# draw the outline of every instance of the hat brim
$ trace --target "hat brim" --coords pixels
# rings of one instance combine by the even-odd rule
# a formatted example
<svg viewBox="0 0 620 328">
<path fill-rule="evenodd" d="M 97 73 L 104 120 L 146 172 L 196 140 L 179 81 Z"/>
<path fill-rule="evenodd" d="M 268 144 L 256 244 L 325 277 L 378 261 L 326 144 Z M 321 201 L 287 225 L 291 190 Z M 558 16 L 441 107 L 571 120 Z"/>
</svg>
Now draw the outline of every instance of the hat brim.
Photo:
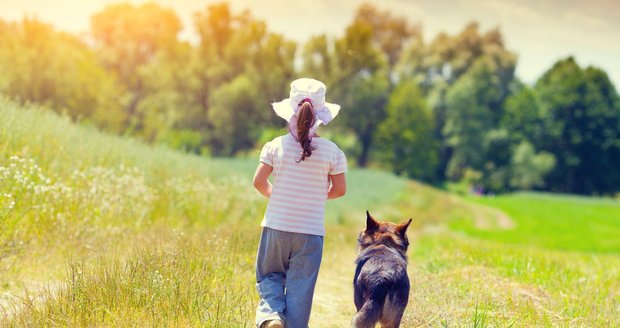
<svg viewBox="0 0 620 328">
<path fill-rule="evenodd" d="M 322 124 L 326 125 L 337 116 L 341 108 L 341 105 L 326 102 L 322 108 L 315 109 L 316 115 Z M 289 122 L 292 117 L 295 113 L 293 108 L 291 106 L 291 102 L 289 97 L 279 102 L 272 103 L 272 107 L 277 115 L 282 118 Z"/>
</svg>

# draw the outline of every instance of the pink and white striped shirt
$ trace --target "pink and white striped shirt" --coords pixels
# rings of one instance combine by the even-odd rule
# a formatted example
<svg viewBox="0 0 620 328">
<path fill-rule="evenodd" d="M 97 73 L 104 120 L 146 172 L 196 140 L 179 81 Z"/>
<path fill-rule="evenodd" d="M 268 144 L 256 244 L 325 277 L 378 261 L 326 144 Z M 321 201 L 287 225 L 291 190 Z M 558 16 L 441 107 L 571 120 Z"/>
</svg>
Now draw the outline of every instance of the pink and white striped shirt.
<svg viewBox="0 0 620 328">
<path fill-rule="evenodd" d="M 325 236 L 324 222 L 325 208 L 329 186 L 329 180 L 328 175 L 336 175 L 346 172 L 348 168 L 345 155 L 334 143 L 324 138 L 313 137 L 311 145 L 317 148 L 303 161 L 297 163 L 301 156 L 302 147 L 290 133 L 274 139 L 264 145 L 260 155 L 260 161 L 273 167 L 273 188 L 261 226 L 283 231 Z"/>
</svg>

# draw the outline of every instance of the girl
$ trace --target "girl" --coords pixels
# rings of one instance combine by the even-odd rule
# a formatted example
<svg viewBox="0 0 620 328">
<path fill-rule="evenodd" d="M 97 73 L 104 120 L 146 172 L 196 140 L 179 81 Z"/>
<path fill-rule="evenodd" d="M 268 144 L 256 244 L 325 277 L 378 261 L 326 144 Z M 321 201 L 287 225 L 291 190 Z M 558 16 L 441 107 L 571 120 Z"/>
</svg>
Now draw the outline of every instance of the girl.
<svg viewBox="0 0 620 328">
<path fill-rule="evenodd" d="M 309 320 L 314 290 L 322 255 L 324 228 L 325 200 L 343 196 L 346 191 L 346 180 L 347 162 L 344 153 L 332 142 L 317 135 L 316 130 L 320 124 L 328 124 L 339 112 L 341 106 L 325 102 L 326 86 L 321 82 L 307 77 L 291 82 L 290 97 L 280 102 L 272 104 L 277 115 L 287 120 L 289 133 L 274 139 L 263 146 L 260 156 L 260 161 L 253 179 L 254 187 L 269 200 L 265 214 L 261 224 L 263 228 L 257 256 L 256 267 L 257 288 L 260 298 L 256 316 L 256 325 L 260 328 L 273 327 L 306 328 Z M 267 178 L 273 173 L 273 186 Z"/>
</svg>

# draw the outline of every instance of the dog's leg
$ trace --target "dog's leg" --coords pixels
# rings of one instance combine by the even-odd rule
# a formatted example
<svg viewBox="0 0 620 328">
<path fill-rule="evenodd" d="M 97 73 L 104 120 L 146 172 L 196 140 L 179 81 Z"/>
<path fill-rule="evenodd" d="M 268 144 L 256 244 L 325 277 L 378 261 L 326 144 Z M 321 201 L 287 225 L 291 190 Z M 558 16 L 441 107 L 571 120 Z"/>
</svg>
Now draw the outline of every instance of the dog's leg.
<svg viewBox="0 0 620 328">
<path fill-rule="evenodd" d="M 382 323 L 381 326 L 383 328 L 399 328 L 400 326 L 400 320 L 396 321 L 383 324 L 385 323 Z"/>
<path fill-rule="evenodd" d="M 367 300 L 362 307 L 354 316 L 352 322 L 352 328 L 374 328 L 380 317 L 382 309 L 381 310 L 382 305 L 377 302 L 373 300 Z"/>
<path fill-rule="evenodd" d="M 399 328 L 402 318 L 402 312 L 400 316 L 400 317 L 393 319 L 390 321 L 381 321 L 381 327 L 384 328 Z"/>
<path fill-rule="evenodd" d="M 382 328 L 399 328 L 408 300 L 407 293 L 408 295 L 408 287 L 403 290 L 398 290 L 397 292 L 393 292 L 389 293 L 382 311 L 380 321 Z"/>
</svg>

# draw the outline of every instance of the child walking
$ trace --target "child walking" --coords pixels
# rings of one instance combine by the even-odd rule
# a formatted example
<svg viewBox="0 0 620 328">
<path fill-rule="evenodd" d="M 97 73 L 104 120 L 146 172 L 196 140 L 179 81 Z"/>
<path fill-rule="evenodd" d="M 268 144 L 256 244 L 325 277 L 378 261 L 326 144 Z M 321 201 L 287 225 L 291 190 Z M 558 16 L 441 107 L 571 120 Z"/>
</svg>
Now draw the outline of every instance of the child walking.
<svg viewBox="0 0 620 328">
<path fill-rule="evenodd" d="M 325 102 L 326 86 L 318 80 L 303 78 L 291 82 L 290 97 L 272 105 L 276 114 L 287 121 L 289 133 L 274 139 L 264 145 L 260 155 L 260 161 L 253 179 L 254 187 L 269 200 L 261 226 L 263 227 L 256 262 L 256 272 L 257 288 L 260 298 L 256 314 L 256 325 L 260 328 L 286 327 L 291 328 L 308 328 L 313 295 L 321 261 L 323 248 L 325 201 L 345 195 L 347 163 L 344 153 L 332 142 L 319 136 L 316 131 L 320 124 L 328 124 L 339 112 L 341 106 Z M 273 185 L 268 179 L 273 173 Z"/>
</svg>

